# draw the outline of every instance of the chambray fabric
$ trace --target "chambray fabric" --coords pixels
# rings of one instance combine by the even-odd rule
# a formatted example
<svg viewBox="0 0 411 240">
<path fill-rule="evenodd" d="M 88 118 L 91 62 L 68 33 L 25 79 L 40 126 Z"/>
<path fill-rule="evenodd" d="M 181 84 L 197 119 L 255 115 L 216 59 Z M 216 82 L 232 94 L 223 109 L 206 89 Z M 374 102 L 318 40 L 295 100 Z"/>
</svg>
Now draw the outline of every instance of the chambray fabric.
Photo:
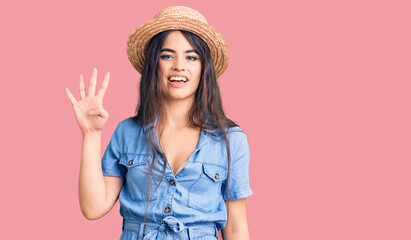
<svg viewBox="0 0 411 240">
<path fill-rule="evenodd" d="M 227 156 L 225 142 L 213 135 L 213 131 L 202 130 L 197 147 L 191 155 L 182 170 L 175 176 L 168 162 L 167 163 L 165 175 L 158 188 L 154 191 L 163 173 L 164 160 L 159 154 L 155 160 L 153 169 L 154 179 L 151 179 L 150 198 L 147 215 L 147 224 L 143 224 L 146 206 L 147 194 L 146 176 L 152 160 L 152 153 L 148 144 L 148 137 L 153 136 L 160 149 L 158 134 L 155 125 L 158 120 L 145 126 L 141 126 L 131 118 L 127 118 L 118 124 L 105 151 L 102 161 L 102 167 L 103 175 L 120 177 L 125 180 L 119 195 L 120 207 L 120 213 L 123 218 L 123 228 L 120 240 L 142 239 L 146 240 L 165 239 L 216 240 L 218 230 L 225 227 L 227 220 L 226 205 L 225 207 L 227 179 Z M 250 154 L 246 135 L 240 127 L 231 127 L 228 136 L 231 153 L 231 161 L 229 187 L 229 199 L 233 200 L 247 197 L 253 194 L 249 184 L 249 169 Z M 168 207 L 170 211 L 164 211 Z"/>
</svg>

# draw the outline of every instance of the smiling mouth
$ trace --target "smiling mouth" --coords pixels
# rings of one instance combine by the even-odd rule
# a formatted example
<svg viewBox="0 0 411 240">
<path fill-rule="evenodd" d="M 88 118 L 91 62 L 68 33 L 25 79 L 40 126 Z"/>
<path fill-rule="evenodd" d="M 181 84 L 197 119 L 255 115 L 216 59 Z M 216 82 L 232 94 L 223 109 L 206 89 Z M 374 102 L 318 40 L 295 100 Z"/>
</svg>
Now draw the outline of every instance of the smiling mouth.
<svg viewBox="0 0 411 240">
<path fill-rule="evenodd" d="M 189 80 L 184 77 L 171 77 L 167 79 L 171 82 L 186 82 Z"/>
</svg>

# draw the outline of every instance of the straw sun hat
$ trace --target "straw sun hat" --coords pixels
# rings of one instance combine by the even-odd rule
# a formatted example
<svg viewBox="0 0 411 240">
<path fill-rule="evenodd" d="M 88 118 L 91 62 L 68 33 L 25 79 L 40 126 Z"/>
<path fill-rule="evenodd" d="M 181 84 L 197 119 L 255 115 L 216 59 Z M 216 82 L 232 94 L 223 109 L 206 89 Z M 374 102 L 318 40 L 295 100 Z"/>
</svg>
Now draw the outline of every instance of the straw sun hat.
<svg viewBox="0 0 411 240">
<path fill-rule="evenodd" d="M 134 68 L 140 73 L 142 73 L 145 61 L 146 49 L 151 38 L 158 33 L 168 30 L 185 30 L 194 33 L 206 42 L 210 50 L 214 66 L 215 73 L 217 78 L 221 76 L 227 67 L 229 58 L 227 45 L 224 39 L 219 32 L 208 24 L 204 16 L 195 10 L 191 8 L 183 6 L 171 6 L 160 11 L 155 15 L 153 19 L 141 25 L 130 34 L 127 43 L 127 54 L 130 61 Z"/>
</svg>

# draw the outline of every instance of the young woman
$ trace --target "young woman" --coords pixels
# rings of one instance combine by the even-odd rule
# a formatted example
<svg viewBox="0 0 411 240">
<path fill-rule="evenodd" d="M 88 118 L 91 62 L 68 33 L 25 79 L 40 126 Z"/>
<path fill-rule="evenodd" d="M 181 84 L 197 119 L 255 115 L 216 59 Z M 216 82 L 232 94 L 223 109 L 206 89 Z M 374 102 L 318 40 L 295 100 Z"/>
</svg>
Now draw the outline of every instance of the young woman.
<svg viewBox="0 0 411 240">
<path fill-rule="evenodd" d="M 97 219 L 103 216 L 120 200 L 120 213 L 123 217 L 123 231 L 120 239 L 179 239 L 216 240 L 218 231 L 222 229 L 223 239 L 249 239 L 245 198 L 253 194 L 249 185 L 248 169 L 250 157 L 247 137 L 240 127 L 224 115 L 217 79 L 226 69 L 228 62 L 228 53 L 226 43 L 219 33 L 209 25 L 201 14 L 190 8 L 179 6 L 174 6 L 162 10 L 150 21 L 140 26 L 130 35 L 127 45 L 127 53 L 132 64 L 142 75 L 140 85 L 140 96 L 136 115 L 119 122 L 101 161 L 101 132 L 110 114 L 101 106 L 109 82 L 110 74 L 106 73 L 99 92 L 95 95 L 97 79 L 97 68 L 93 70 L 86 97 L 83 75 L 79 76 L 81 101 L 77 101 L 67 88 L 65 92 L 72 103 L 77 122 L 83 134 L 83 141 L 79 183 L 79 197 L 82 213 L 88 219 Z"/>
</svg>

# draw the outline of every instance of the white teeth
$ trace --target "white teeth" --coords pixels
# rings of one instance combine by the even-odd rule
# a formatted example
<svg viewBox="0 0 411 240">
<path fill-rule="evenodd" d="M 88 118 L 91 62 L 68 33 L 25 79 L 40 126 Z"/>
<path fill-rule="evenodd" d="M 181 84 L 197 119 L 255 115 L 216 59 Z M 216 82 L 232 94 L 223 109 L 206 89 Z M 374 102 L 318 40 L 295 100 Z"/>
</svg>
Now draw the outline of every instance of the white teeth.
<svg viewBox="0 0 411 240">
<path fill-rule="evenodd" d="M 182 81 L 186 82 L 188 80 L 186 78 L 182 77 L 171 77 L 168 79 L 175 81 Z"/>
</svg>

